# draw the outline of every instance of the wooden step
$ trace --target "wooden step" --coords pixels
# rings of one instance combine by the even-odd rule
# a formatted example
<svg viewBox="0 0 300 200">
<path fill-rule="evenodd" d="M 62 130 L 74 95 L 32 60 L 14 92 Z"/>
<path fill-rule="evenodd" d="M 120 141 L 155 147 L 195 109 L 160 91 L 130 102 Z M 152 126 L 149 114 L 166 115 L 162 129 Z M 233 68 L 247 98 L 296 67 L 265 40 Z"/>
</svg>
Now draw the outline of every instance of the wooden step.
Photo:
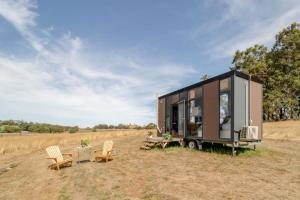
<svg viewBox="0 0 300 200">
<path fill-rule="evenodd" d="M 145 143 L 144 146 L 148 147 L 152 147 L 156 146 L 156 144 L 150 143 Z"/>
<path fill-rule="evenodd" d="M 151 148 L 146 146 L 141 146 L 140 149 L 145 150 L 151 150 Z"/>
</svg>

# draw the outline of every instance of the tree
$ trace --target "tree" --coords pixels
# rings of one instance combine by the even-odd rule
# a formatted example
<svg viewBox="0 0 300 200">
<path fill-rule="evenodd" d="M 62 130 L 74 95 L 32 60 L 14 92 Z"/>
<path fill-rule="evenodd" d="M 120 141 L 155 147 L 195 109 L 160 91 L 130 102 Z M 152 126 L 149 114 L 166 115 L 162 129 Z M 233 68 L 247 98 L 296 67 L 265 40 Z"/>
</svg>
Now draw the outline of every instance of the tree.
<svg viewBox="0 0 300 200">
<path fill-rule="evenodd" d="M 233 66 L 231 69 L 239 70 L 263 81 L 264 99 L 263 106 L 265 119 L 275 119 L 294 118 L 299 117 L 300 101 L 299 103 L 300 89 L 300 33 L 299 24 L 294 23 L 289 26 L 277 34 L 275 38 L 276 39 L 275 43 L 270 51 L 264 45 L 256 45 L 253 47 L 248 48 L 244 51 L 236 51 L 232 62 Z"/>
<path fill-rule="evenodd" d="M 252 75 L 260 80 L 264 80 L 267 78 L 268 68 L 270 62 L 268 52 L 268 48 L 263 45 L 256 45 L 253 47 L 248 48 L 244 51 L 240 51 L 238 50 L 236 51 L 232 62 L 234 65 L 233 69 L 237 70 L 242 71 L 245 73 Z"/>
<path fill-rule="evenodd" d="M 295 118 L 298 115 L 297 110 L 298 106 L 299 106 L 297 97 L 299 97 L 300 93 L 300 24 L 294 23 L 284 29 L 276 35 L 276 40 L 271 52 L 273 63 L 272 67 L 276 73 L 277 77 L 277 85 L 280 86 L 281 93 L 281 97 L 280 101 L 284 110 L 289 114 L 291 118 Z"/>
<path fill-rule="evenodd" d="M 269 76 L 270 70 L 269 68 L 271 61 L 269 58 L 269 53 L 267 47 L 260 45 L 255 45 L 252 47 L 248 48 L 244 51 L 236 50 L 232 63 L 234 66 L 230 69 L 241 71 L 245 73 L 253 76 L 253 77 L 263 81 L 264 101 L 263 106 L 265 111 L 264 116 L 268 119 L 270 115 L 274 112 L 274 103 L 272 100 L 279 94 L 274 91 L 273 84 L 269 84 L 272 82 L 272 76 Z"/>
<path fill-rule="evenodd" d="M 203 81 L 209 79 L 209 76 L 206 74 L 202 76 L 200 80 Z"/>
<path fill-rule="evenodd" d="M 152 123 L 147 124 L 144 128 L 147 129 L 156 129 L 156 124 Z"/>
</svg>

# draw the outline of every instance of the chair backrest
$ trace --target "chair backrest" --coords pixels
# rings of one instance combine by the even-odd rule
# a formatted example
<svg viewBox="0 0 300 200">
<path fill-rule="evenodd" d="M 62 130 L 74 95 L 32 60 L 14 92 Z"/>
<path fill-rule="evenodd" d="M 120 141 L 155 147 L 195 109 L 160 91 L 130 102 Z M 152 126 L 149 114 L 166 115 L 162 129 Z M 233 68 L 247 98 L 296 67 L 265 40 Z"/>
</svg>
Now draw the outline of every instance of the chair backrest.
<svg viewBox="0 0 300 200">
<path fill-rule="evenodd" d="M 113 147 L 113 141 L 111 140 L 107 141 L 105 141 L 103 147 L 102 155 L 106 156 L 108 151 L 111 151 Z"/>
<path fill-rule="evenodd" d="M 57 160 L 57 162 L 63 161 L 64 160 L 60 150 L 58 146 L 50 146 L 46 148 L 46 152 L 48 153 L 49 157 L 56 158 Z M 54 162 L 56 161 L 52 160 L 53 163 L 56 163 Z"/>
</svg>

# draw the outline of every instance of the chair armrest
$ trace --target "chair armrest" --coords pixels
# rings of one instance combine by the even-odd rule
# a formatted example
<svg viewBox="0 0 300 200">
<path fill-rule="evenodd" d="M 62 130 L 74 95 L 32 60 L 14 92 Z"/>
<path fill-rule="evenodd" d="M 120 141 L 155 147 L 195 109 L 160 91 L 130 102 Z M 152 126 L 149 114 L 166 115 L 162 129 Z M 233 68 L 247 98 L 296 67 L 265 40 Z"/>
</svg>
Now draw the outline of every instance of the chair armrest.
<svg viewBox="0 0 300 200">
<path fill-rule="evenodd" d="M 45 159 L 51 159 L 55 161 L 56 162 L 57 162 L 57 158 L 52 157 L 49 157 Z"/>
<path fill-rule="evenodd" d="M 64 153 L 61 155 L 66 155 L 72 157 L 72 153 Z"/>
<path fill-rule="evenodd" d="M 111 155 L 113 150 L 109 150 L 111 151 L 107 151 L 107 155 Z"/>
</svg>

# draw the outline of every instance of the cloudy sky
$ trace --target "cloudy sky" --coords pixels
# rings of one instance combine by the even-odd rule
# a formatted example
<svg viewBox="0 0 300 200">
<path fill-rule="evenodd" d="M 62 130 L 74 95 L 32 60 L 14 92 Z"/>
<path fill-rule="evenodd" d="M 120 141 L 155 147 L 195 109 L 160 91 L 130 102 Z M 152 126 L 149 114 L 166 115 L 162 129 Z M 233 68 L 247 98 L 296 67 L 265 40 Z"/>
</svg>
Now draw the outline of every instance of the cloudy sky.
<svg viewBox="0 0 300 200">
<path fill-rule="evenodd" d="M 293 22 L 300 22 L 300 1 L 254 0 L 243 1 L 237 0 L 207 0 L 197 1 L 153 0 L 104 1 L 50 0 L 37 1 L 31 0 L 0 0 L 0 119 L 22 119 L 28 121 L 45 122 L 69 125 L 90 126 L 100 123 L 132 123 L 143 124 L 156 121 L 156 96 L 199 81 L 202 75 L 207 74 L 211 76 L 226 72 L 231 65 L 233 52 L 238 49 L 242 50 L 257 43 L 269 46 L 274 42 L 274 35 L 284 27 Z"/>
</svg>

